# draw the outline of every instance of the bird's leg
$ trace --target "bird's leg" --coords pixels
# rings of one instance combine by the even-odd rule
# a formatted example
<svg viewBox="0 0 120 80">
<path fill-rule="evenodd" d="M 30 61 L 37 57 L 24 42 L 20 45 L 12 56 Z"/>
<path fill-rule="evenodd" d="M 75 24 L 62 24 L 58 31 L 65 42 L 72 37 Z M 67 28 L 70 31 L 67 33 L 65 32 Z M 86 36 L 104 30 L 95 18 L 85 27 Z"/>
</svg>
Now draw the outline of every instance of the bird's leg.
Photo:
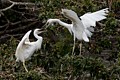
<svg viewBox="0 0 120 80">
<path fill-rule="evenodd" d="M 23 65 L 25 69 L 26 72 L 28 72 L 28 71 L 25 65 L 25 61 L 23 61 Z"/>
<path fill-rule="evenodd" d="M 72 55 L 74 55 L 75 43 L 75 41 L 73 45 Z"/>
<path fill-rule="evenodd" d="M 72 51 L 72 55 L 74 55 L 75 43 L 75 36 L 74 38 L 74 42 Z"/>
<path fill-rule="evenodd" d="M 82 42 L 79 44 L 80 48 L 80 54 L 79 54 L 81 57 L 81 52 L 82 46 Z"/>
</svg>

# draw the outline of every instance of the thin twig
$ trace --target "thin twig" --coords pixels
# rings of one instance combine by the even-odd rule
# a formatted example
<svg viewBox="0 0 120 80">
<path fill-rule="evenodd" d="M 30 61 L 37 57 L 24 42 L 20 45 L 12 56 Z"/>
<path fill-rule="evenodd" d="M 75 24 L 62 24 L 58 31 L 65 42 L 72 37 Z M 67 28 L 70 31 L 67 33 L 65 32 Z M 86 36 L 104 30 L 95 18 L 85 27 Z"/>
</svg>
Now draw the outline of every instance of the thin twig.
<svg viewBox="0 0 120 80">
<path fill-rule="evenodd" d="M 32 22 L 31 24 L 24 26 L 13 29 L 9 30 L 7 30 L 0 32 L 0 36 L 1 35 L 5 33 L 8 34 L 18 32 L 21 30 L 23 30 L 30 27 L 31 26 L 37 23 L 39 21 L 34 21 L 36 22 Z"/>
<path fill-rule="evenodd" d="M 0 37 L 0 43 L 4 42 L 8 39 L 11 39 L 9 38 L 13 36 L 14 37 L 19 37 L 25 35 L 23 34 L 15 34 L 13 35 L 7 34 Z"/>
<path fill-rule="evenodd" d="M 38 17 L 38 15 L 34 14 L 27 13 L 18 11 L 17 10 L 9 9 L 14 12 L 22 15 L 23 17 L 23 15 L 27 15 L 31 16 Z"/>
<path fill-rule="evenodd" d="M 37 21 L 39 19 L 25 19 L 25 20 L 14 22 L 16 23 L 11 23 L 11 25 L 16 25 L 21 23 L 33 21 Z"/>
<path fill-rule="evenodd" d="M 0 9 L 0 12 L 5 11 L 13 7 L 15 4 L 14 3 L 8 7 L 4 8 L 5 9 Z"/>
<path fill-rule="evenodd" d="M 12 3 L 10 6 L 3 9 L 0 9 L 0 12 L 2 12 L 12 8 L 14 5 L 34 5 L 32 6 L 36 5 L 34 3 L 26 2 L 14 2 L 10 0 L 7 0 L 11 3 Z"/>
<path fill-rule="evenodd" d="M 4 28 L 9 25 L 10 25 L 14 26 L 18 24 L 27 22 L 38 21 L 38 19 L 33 19 L 35 18 L 31 19 L 27 19 L 20 21 L 19 21 L 12 23 L 13 22 L 9 23 L 8 23 L 4 25 L 0 26 L 0 29 Z"/>
<path fill-rule="evenodd" d="M 16 5 L 34 5 L 32 6 L 36 5 L 34 3 L 26 2 L 16 2 L 9 0 L 10 3 L 14 3 Z"/>
</svg>

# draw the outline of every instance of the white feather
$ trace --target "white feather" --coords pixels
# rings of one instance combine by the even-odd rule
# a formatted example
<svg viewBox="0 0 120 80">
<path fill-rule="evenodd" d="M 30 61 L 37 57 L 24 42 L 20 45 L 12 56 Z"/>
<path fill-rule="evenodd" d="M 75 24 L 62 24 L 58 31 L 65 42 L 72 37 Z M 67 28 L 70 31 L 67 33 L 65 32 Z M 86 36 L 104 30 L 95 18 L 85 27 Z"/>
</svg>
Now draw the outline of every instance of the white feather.
<svg viewBox="0 0 120 80">
<path fill-rule="evenodd" d="M 72 35 L 73 32 L 73 36 L 79 40 L 84 40 L 85 42 L 89 42 L 88 36 L 89 37 L 93 36 L 92 35 L 92 32 L 94 32 L 94 28 L 92 28 L 94 27 L 96 26 L 96 21 L 98 21 L 102 20 L 106 18 L 105 16 L 106 16 L 108 12 L 108 8 L 106 8 L 92 13 L 87 13 L 80 17 L 81 19 L 81 21 L 75 12 L 71 10 L 66 9 L 62 9 L 62 13 L 64 16 L 72 21 L 72 24 L 69 24 L 65 23 L 58 19 L 50 19 L 46 22 L 50 24 L 54 22 L 57 22 L 61 25 L 67 28 Z M 94 26 L 92 27 L 90 27 L 92 26 Z"/>
<path fill-rule="evenodd" d="M 106 8 L 92 13 L 87 13 L 80 17 L 83 24 L 85 28 L 87 28 L 93 26 L 95 27 L 96 25 L 96 21 L 100 21 L 104 19 L 106 19 L 106 17 L 104 16 L 106 16 L 108 12 L 108 8 Z"/>
<path fill-rule="evenodd" d="M 65 23 L 58 19 L 49 19 L 46 24 L 48 24 L 48 27 L 51 23 L 56 22 L 57 22 L 61 25 L 67 28 L 72 35 L 73 33 L 74 43 L 72 53 L 72 54 L 74 53 L 75 45 L 75 39 L 77 38 L 79 40 L 84 40 L 85 42 L 89 42 L 88 36 L 89 37 L 93 36 L 92 35 L 92 32 L 94 32 L 94 28 L 92 28 L 94 27 L 96 26 L 96 21 L 98 21 L 102 20 L 106 18 L 105 16 L 107 15 L 106 12 L 108 12 L 108 8 L 105 9 L 104 9 L 91 13 L 87 13 L 82 16 L 79 18 L 75 12 L 71 10 L 66 9 L 62 9 L 62 13 L 64 16 L 72 21 L 72 24 L 69 24 Z M 81 46 L 80 48 L 80 54 L 81 52 Z M 92 26 L 94 26 L 92 27 L 90 27 Z"/>
<path fill-rule="evenodd" d="M 83 32 L 82 36 L 84 41 L 87 42 L 89 42 L 89 40 L 85 32 Z"/>
<path fill-rule="evenodd" d="M 35 29 L 34 31 L 34 35 L 38 40 L 35 42 L 30 42 L 29 40 L 29 36 L 31 32 L 31 30 L 26 33 L 18 45 L 18 47 L 17 47 L 15 55 L 17 59 L 15 60 L 18 61 L 20 60 L 22 62 L 30 58 L 31 58 L 31 57 L 34 52 L 35 51 L 41 48 L 42 41 L 42 37 L 37 35 L 39 29 Z"/>
</svg>

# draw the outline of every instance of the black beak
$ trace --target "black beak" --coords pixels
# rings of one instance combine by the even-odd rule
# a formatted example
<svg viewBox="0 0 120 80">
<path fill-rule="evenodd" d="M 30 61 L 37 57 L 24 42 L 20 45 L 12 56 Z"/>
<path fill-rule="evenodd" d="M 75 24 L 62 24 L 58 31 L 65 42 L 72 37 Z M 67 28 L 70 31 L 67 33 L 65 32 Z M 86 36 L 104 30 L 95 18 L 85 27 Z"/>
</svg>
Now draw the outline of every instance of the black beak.
<svg viewBox="0 0 120 80">
<path fill-rule="evenodd" d="M 46 23 L 41 27 L 40 31 L 45 31 L 47 29 L 48 25 L 48 23 Z"/>
<path fill-rule="evenodd" d="M 37 31 L 40 33 L 38 34 L 48 31 L 42 28 L 39 30 Z"/>
<path fill-rule="evenodd" d="M 47 22 L 43 25 L 43 29 L 45 27 L 46 30 L 50 24 Z"/>
</svg>

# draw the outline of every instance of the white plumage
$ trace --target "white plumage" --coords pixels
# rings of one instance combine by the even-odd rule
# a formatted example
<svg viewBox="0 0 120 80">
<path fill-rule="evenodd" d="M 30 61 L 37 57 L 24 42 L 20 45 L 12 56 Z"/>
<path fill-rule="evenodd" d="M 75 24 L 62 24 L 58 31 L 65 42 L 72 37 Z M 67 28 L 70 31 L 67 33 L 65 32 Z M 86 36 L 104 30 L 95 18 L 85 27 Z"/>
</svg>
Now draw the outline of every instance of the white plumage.
<svg viewBox="0 0 120 80">
<path fill-rule="evenodd" d="M 37 37 L 37 41 L 33 42 L 30 42 L 29 40 L 29 36 L 32 30 L 29 30 L 24 36 L 18 45 L 16 51 L 15 55 L 17 59 L 16 60 L 16 61 L 20 61 L 23 62 L 23 65 L 26 71 L 28 72 L 28 71 L 25 65 L 25 60 L 30 59 L 33 53 L 37 50 L 41 48 L 41 46 L 43 38 L 40 36 L 37 35 L 39 34 L 43 31 L 40 31 L 40 29 L 35 29 L 34 31 L 34 35 L 36 39 Z"/>
<path fill-rule="evenodd" d="M 75 44 L 75 38 L 77 38 L 79 40 L 84 40 L 85 42 L 89 42 L 89 38 L 87 37 L 91 37 L 92 33 L 94 30 L 93 26 L 94 28 L 96 25 L 96 21 L 100 21 L 107 18 L 104 16 L 106 16 L 108 12 L 108 8 L 106 8 L 92 13 L 87 13 L 80 17 L 78 17 L 76 13 L 74 11 L 66 9 L 62 9 L 62 13 L 64 16 L 72 21 L 72 24 L 68 24 L 64 22 L 60 21 L 62 20 L 56 19 L 49 19 L 45 25 L 49 26 L 50 25 L 54 23 L 55 22 L 56 22 L 63 26 L 67 28 L 72 35 L 73 33 L 74 39 L 74 44 L 72 53 L 74 52 Z M 81 52 L 81 47 L 80 49 L 80 54 Z"/>
</svg>

